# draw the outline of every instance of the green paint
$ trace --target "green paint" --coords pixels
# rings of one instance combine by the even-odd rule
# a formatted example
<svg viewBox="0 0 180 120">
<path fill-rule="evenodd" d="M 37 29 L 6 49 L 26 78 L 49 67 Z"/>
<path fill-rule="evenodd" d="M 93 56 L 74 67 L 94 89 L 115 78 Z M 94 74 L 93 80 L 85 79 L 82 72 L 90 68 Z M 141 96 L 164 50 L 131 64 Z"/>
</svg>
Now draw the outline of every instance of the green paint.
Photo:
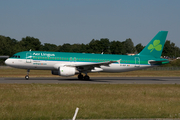
<svg viewBox="0 0 180 120">
<path fill-rule="evenodd" d="M 160 51 L 162 50 L 162 45 L 160 44 L 160 40 L 154 40 L 153 44 L 151 44 L 148 46 L 148 50 L 152 50 L 149 52 L 152 52 L 155 48 L 155 50 Z"/>
<path fill-rule="evenodd" d="M 146 46 L 139 54 L 141 57 L 141 55 L 150 56 L 157 58 L 161 58 L 160 57 L 162 53 L 166 38 L 168 32 L 166 31 L 160 31 L 160 32 L 156 34 L 156 35 Z"/>
</svg>

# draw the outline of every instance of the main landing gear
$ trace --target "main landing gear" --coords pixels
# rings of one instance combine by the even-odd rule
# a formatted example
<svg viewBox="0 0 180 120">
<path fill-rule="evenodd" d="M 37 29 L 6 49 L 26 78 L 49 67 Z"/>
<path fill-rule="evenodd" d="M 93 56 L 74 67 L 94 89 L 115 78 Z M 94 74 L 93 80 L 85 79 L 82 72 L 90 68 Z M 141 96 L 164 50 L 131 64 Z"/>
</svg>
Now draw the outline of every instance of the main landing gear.
<svg viewBox="0 0 180 120">
<path fill-rule="evenodd" d="M 80 80 L 84 80 L 82 79 L 86 80 L 89 80 L 90 78 L 87 74 L 84 76 L 80 73 L 78 76 L 79 81 Z"/>
<path fill-rule="evenodd" d="M 29 73 L 30 71 L 31 70 L 27 69 L 27 75 L 25 77 L 26 80 L 30 79 L 29 78 Z"/>
</svg>

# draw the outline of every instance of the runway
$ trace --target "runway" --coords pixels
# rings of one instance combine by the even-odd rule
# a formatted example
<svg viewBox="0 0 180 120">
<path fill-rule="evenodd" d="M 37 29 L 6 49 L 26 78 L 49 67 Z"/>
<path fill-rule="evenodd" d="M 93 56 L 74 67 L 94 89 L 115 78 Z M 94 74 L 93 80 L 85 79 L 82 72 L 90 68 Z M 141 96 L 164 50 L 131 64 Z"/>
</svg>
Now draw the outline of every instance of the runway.
<svg viewBox="0 0 180 120">
<path fill-rule="evenodd" d="M 25 80 L 24 78 L 0 78 L 0 84 L 26 84 L 39 83 L 44 84 L 48 83 L 53 84 L 180 84 L 180 77 L 92 77 L 91 80 L 79 80 L 75 77 L 40 77 L 35 78 L 31 77 L 30 78 L 29 80 Z"/>
</svg>

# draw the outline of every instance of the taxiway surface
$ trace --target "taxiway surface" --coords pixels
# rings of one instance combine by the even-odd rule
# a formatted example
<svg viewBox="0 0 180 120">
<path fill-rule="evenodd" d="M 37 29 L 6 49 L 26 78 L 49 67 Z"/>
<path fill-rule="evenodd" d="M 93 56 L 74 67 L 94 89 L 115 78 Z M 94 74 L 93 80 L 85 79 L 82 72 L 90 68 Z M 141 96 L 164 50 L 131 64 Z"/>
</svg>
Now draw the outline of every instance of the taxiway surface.
<svg viewBox="0 0 180 120">
<path fill-rule="evenodd" d="M 25 84 L 38 83 L 47 84 L 45 83 L 58 84 L 68 84 L 66 83 L 72 84 L 70 83 L 77 84 L 180 84 L 180 77 L 91 77 L 91 80 L 79 80 L 75 77 L 65 77 L 67 78 L 59 77 L 39 77 L 35 78 L 32 77 L 28 80 L 23 79 L 25 78 L 0 78 L 0 83 L 11 84 L 15 84 L 13 83 L 20 84 Z"/>
</svg>

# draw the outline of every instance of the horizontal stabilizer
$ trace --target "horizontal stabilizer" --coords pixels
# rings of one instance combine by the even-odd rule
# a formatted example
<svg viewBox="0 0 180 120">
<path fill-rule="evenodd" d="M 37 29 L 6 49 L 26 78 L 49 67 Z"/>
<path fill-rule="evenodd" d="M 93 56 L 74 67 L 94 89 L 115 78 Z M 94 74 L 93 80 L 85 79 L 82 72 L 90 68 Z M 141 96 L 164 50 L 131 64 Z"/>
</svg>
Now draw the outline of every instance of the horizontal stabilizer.
<svg viewBox="0 0 180 120">
<path fill-rule="evenodd" d="M 153 61 L 155 60 L 149 60 L 149 62 L 148 60 L 149 64 L 161 64 L 165 62 L 165 63 L 169 63 L 169 61 L 167 60 L 159 60 Z"/>
</svg>

